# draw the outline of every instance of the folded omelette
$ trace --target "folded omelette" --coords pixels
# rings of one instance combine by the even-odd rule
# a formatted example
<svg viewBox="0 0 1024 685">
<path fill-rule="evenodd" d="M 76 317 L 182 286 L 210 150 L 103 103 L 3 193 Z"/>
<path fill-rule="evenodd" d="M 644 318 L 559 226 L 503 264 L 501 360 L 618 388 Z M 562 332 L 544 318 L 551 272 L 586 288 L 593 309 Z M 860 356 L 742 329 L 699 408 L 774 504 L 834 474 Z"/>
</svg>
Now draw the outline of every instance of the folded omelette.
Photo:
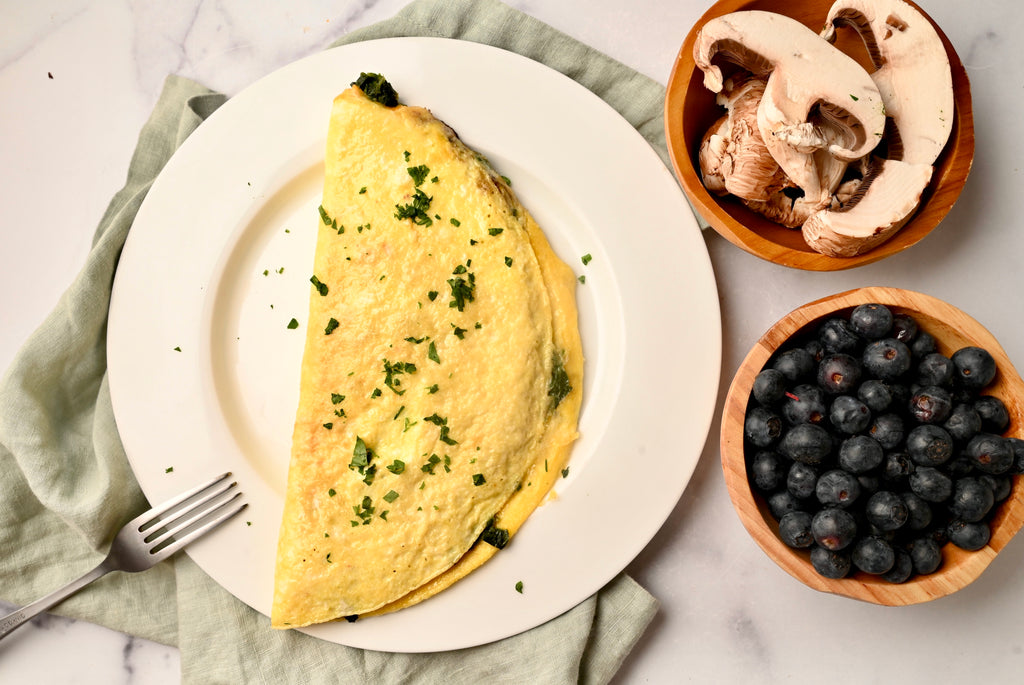
<svg viewBox="0 0 1024 685">
<path fill-rule="evenodd" d="M 281 629 L 387 612 L 417 603 L 443 590 L 499 552 L 561 477 L 578 430 L 583 360 L 577 324 L 574 272 L 553 253 L 543 233 L 502 176 L 426 109 L 399 104 L 390 84 L 377 75 L 367 74 L 335 98 L 331 111 L 299 397 L 276 562 L 272 625 Z"/>
</svg>

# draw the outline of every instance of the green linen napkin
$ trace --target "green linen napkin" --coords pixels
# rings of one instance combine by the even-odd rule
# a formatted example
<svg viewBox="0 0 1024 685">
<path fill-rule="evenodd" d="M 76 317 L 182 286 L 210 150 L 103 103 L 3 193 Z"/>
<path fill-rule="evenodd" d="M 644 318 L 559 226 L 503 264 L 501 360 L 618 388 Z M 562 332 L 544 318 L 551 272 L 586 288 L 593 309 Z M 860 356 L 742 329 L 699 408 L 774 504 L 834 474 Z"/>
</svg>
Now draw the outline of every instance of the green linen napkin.
<svg viewBox="0 0 1024 685">
<path fill-rule="evenodd" d="M 120 250 L 147 190 L 176 149 L 226 98 L 186 79 L 171 76 L 139 137 L 124 186 L 111 201 L 97 228 L 86 264 L 45 322 L 29 339 L 0 383 L 0 595 L 9 602 L 27 604 L 98 564 L 119 526 L 148 507 L 128 464 L 114 421 L 106 375 L 106 319 L 112 282 Z M 271 630 L 268 619 L 232 597 L 182 554 L 140 574 L 112 573 L 61 604 L 55 611 L 180 648 L 183 683 L 293 682 L 602 683 L 609 681 L 657 612 L 657 601 L 624 573 L 572 610 L 528 632 L 476 648 L 433 654 L 396 654 L 343 647 L 295 632 Z M 540 22 L 493 0 L 417 0 L 391 19 L 346 35 L 336 45 L 374 38 L 424 35 L 471 40 L 518 52 L 567 74 L 609 102 L 667 159 L 661 116 L 664 91 L 660 85 Z"/>
</svg>

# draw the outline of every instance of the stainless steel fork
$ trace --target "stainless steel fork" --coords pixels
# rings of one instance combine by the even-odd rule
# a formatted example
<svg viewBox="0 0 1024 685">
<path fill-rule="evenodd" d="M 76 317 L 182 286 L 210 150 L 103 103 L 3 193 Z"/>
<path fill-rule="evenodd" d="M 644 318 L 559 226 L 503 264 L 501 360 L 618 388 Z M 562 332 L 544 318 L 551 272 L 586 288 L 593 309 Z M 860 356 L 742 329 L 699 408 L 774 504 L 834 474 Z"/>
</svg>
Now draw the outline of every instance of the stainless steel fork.
<svg viewBox="0 0 1024 685">
<path fill-rule="evenodd" d="M 118 532 L 106 557 L 97 567 L 80 578 L 36 601 L 9 614 L 0 619 L 0 640 L 5 637 L 28 620 L 54 606 L 92 582 L 112 571 L 139 572 L 150 568 L 243 510 L 248 505 L 240 500 L 241 494 L 229 472 L 158 505 L 129 522 Z"/>
</svg>

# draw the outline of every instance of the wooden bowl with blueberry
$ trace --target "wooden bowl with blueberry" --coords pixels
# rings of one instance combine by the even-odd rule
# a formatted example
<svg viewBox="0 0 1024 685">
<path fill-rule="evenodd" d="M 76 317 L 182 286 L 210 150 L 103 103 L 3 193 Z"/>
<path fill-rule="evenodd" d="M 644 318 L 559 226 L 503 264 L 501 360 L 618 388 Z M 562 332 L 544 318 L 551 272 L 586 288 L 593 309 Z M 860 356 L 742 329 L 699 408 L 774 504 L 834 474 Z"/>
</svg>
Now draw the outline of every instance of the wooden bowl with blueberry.
<svg viewBox="0 0 1024 685">
<path fill-rule="evenodd" d="M 963 189 L 973 161 L 975 143 L 970 83 L 956 50 L 937 24 L 915 3 L 903 0 L 875 0 L 866 7 L 855 0 L 718 0 L 702 15 L 684 39 L 668 79 L 664 111 L 666 139 L 673 168 L 692 205 L 712 228 L 735 245 L 763 259 L 788 267 L 818 271 L 842 270 L 870 263 L 907 249 L 927 236 L 949 212 Z"/>
<path fill-rule="evenodd" d="M 757 544 L 785 571 L 813 589 L 884 605 L 911 605 L 946 596 L 973 582 L 1024 524 L 1024 383 L 994 336 L 962 310 L 926 294 L 893 288 L 868 287 L 833 295 L 800 307 L 772 326 L 751 349 L 734 377 L 724 406 L 721 433 L 721 456 L 727 488 L 740 519 Z"/>
</svg>

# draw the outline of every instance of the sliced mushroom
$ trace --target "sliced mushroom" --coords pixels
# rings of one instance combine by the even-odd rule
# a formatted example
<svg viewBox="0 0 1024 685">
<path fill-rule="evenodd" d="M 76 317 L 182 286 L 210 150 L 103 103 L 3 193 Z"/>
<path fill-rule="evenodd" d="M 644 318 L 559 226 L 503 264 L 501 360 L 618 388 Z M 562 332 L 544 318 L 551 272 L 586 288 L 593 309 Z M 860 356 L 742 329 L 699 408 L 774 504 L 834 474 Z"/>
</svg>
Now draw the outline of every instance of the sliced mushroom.
<svg viewBox="0 0 1024 685">
<path fill-rule="evenodd" d="M 890 159 L 876 159 L 852 199 L 843 208 L 822 210 L 811 217 L 803 224 L 802 234 L 806 242 L 815 250 L 828 256 L 847 257 L 859 255 L 881 244 L 906 223 L 918 206 L 922 193 L 929 183 L 933 169 L 932 164 L 916 164 Z"/>
<path fill-rule="evenodd" d="M 748 76 L 737 80 L 729 79 L 716 99 L 727 111 L 727 115 L 718 121 L 705 138 L 699 153 L 699 160 L 705 185 L 718 191 L 734 195 L 744 200 L 762 200 L 781 187 L 787 180 L 768 150 L 760 134 L 757 122 L 757 112 L 766 84 L 763 79 Z"/>
<path fill-rule="evenodd" d="M 760 11 L 738 11 L 713 19 L 703 26 L 694 45 L 694 62 L 704 73 L 704 85 L 714 92 L 720 92 L 724 86 L 721 68 L 711 61 L 718 55 L 757 76 L 767 76 L 765 92 L 758 110 L 758 126 L 766 146 L 787 176 L 804 191 L 803 201 L 818 207 L 827 207 L 842 175 L 845 163 L 865 156 L 878 144 L 884 129 L 885 113 L 878 87 L 858 64 L 798 21 L 780 14 Z"/>
<path fill-rule="evenodd" d="M 861 35 L 876 70 L 870 75 L 881 93 L 887 115 L 893 119 L 898 133 L 888 141 L 889 157 L 914 164 L 933 164 L 945 145 L 952 129 L 954 110 L 953 86 L 948 56 L 941 39 L 931 23 L 920 11 L 902 0 L 838 0 L 832 6 L 821 34 L 828 42 L 835 42 L 837 26 L 851 26 Z"/>
</svg>

